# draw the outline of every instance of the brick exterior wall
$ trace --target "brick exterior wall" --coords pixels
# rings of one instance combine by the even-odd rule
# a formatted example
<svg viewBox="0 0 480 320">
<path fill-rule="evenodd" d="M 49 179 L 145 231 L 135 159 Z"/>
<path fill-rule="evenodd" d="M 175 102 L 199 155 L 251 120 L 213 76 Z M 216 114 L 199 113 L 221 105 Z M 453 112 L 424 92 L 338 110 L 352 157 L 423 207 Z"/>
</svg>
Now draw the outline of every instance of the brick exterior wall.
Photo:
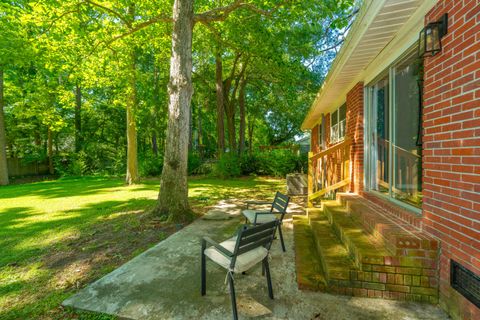
<svg viewBox="0 0 480 320">
<path fill-rule="evenodd" d="M 319 125 L 315 125 L 312 129 L 311 132 L 311 152 L 315 153 L 314 154 L 319 152 L 320 150 L 320 141 L 318 141 L 319 133 Z"/>
<path fill-rule="evenodd" d="M 480 310 L 451 287 L 449 269 L 450 259 L 454 259 L 480 276 L 480 0 L 450 1 L 442 0 L 425 16 L 425 23 L 436 21 L 446 12 L 449 16 L 448 34 L 442 39 L 442 52 L 432 57 L 425 57 L 424 110 L 423 199 L 424 225 L 425 230 L 437 237 L 441 242 L 440 277 L 440 304 L 456 319 L 480 319 Z"/>
<path fill-rule="evenodd" d="M 362 81 L 353 87 L 351 91 L 347 94 L 346 101 L 347 106 L 346 131 L 346 135 L 351 139 L 352 143 L 350 158 L 350 176 L 351 180 L 350 191 L 357 193 L 361 193 L 363 190 L 364 168 L 364 91 L 364 87 Z"/>
<path fill-rule="evenodd" d="M 330 117 L 330 113 L 329 113 L 325 115 L 325 136 L 326 145 L 327 147 L 331 146 L 330 139 L 330 123 L 331 121 Z"/>
</svg>

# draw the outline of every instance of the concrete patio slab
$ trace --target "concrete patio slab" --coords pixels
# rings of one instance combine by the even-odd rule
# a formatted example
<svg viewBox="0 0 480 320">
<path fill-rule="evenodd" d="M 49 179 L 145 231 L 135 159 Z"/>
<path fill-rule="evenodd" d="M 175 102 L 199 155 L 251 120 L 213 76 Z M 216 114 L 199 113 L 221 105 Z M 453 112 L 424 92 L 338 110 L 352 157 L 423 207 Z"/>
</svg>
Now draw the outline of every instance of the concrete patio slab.
<svg viewBox="0 0 480 320">
<path fill-rule="evenodd" d="M 231 311 L 228 288 L 224 283 L 226 272 L 211 262 L 207 262 L 207 296 L 201 297 L 200 292 L 200 239 L 206 235 L 220 241 L 232 235 L 243 220 L 240 216 L 240 207 L 237 200 L 221 202 L 214 210 L 226 210 L 234 219 L 226 220 L 198 220 L 84 289 L 77 294 L 64 301 L 63 305 L 85 310 L 105 313 L 128 319 L 230 319 Z M 286 253 L 282 253 L 278 239 L 274 242 L 271 255 L 272 278 L 275 300 L 268 299 L 266 279 L 261 274 L 261 267 L 253 269 L 245 275 L 236 275 L 235 280 L 240 318 L 283 319 L 412 319 L 448 319 L 444 312 L 435 306 L 395 301 L 339 296 L 328 294 L 298 290 L 295 275 L 292 226 L 291 221 L 287 219 L 283 228 L 287 249 Z M 292 203 L 292 208 L 300 209 Z"/>
</svg>

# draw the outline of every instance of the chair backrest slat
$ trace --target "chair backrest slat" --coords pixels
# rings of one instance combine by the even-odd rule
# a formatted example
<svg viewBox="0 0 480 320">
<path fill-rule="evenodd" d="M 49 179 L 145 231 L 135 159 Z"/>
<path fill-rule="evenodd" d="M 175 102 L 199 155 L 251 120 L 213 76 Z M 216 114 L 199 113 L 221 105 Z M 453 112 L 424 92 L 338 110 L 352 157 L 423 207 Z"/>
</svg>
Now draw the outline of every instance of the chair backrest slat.
<svg viewBox="0 0 480 320">
<path fill-rule="evenodd" d="M 266 247 L 270 244 L 273 239 L 273 236 L 269 235 L 271 236 L 264 237 L 254 242 L 250 242 L 250 243 L 240 247 L 239 248 L 237 252 L 238 255 L 240 255 L 244 253 L 252 250 L 258 247 L 262 246 Z"/>
<path fill-rule="evenodd" d="M 276 219 L 270 222 L 255 226 L 247 228 L 243 228 L 239 230 L 235 247 L 232 258 L 230 267 L 234 268 L 237 256 L 262 246 L 269 249 L 274 238 L 275 234 L 279 221 Z"/>
<path fill-rule="evenodd" d="M 272 226 L 273 221 L 271 222 L 262 224 L 255 227 L 251 227 L 246 229 L 242 231 L 242 236 L 247 237 L 265 230 L 269 230 L 273 227 Z"/>
<path fill-rule="evenodd" d="M 243 238 L 241 242 L 241 245 L 246 245 L 253 242 L 257 241 L 259 239 L 267 237 L 272 235 L 272 232 L 270 228 L 263 230 Z"/>
<path fill-rule="evenodd" d="M 289 197 L 279 192 L 276 192 L 276 194 L 270 210 L 270 212 L 274 213 L 276 212 L 281 213 L 281 216 L 280 221 L 282 221 L 287 209 L 289 201 Z"/>
</svg>

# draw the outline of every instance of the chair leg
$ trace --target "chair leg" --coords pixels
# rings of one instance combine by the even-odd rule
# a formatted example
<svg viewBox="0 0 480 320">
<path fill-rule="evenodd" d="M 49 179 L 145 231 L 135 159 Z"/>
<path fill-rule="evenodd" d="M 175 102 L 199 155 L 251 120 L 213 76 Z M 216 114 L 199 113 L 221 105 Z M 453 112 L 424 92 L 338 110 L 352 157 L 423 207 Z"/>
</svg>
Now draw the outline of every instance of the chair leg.
<svg viewBox="0 0 480 320">
<path fill-rule="evenodd" d="M 272 287 L 270 271 L 269 267 L 268 256 L 263 260 L 263 264 L 266 274 L 268 288 L 269 296 L 272 299 L 274 299 L 273 293 L 273 289 Z"/>
<path fill-rule="evenodd" d="M 281 228 L 281 224 L 279 224 L 278 227 L 279 234 L 281 242 L 283 252 L 286 252 L 286 250 L 285 246 L 282 232 Z"/>
<path fill-rule="evenodd" d="M 237 307 L 236 302 L 235 292 L 234 285 L 234 281 L 233 276 L 230 272 L 228 275 L 228 280 L 230 289 L 231 301 L 232 307 L 233 319 L 236 320 L 238 319 Z"/>
<path fill-rule="evenodd" d="M 203 246 L 202 245 L 201 263 L 201 294 L 203 297 L 206 293 L 206 259 Z"/>
</svg>

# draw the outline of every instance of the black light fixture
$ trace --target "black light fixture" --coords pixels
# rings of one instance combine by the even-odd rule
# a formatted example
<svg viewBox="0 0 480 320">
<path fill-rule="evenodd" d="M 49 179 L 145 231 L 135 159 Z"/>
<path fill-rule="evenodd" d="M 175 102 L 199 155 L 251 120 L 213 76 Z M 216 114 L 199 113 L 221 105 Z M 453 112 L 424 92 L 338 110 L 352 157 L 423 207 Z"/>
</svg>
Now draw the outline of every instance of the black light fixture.
<svg viewBox="0 0 480 320">
<path fill-rule="evenodd" d="M 429 23 L 426 27 L 421 30 L 419 37 L 419 57 L 422 57 L 429 53 L 433 56 L 442 50 L 441 41 L 442 37 L 447 34 L 448 26 L 448 15 L 446 12 L 438 21 Z"/>
</svg>

